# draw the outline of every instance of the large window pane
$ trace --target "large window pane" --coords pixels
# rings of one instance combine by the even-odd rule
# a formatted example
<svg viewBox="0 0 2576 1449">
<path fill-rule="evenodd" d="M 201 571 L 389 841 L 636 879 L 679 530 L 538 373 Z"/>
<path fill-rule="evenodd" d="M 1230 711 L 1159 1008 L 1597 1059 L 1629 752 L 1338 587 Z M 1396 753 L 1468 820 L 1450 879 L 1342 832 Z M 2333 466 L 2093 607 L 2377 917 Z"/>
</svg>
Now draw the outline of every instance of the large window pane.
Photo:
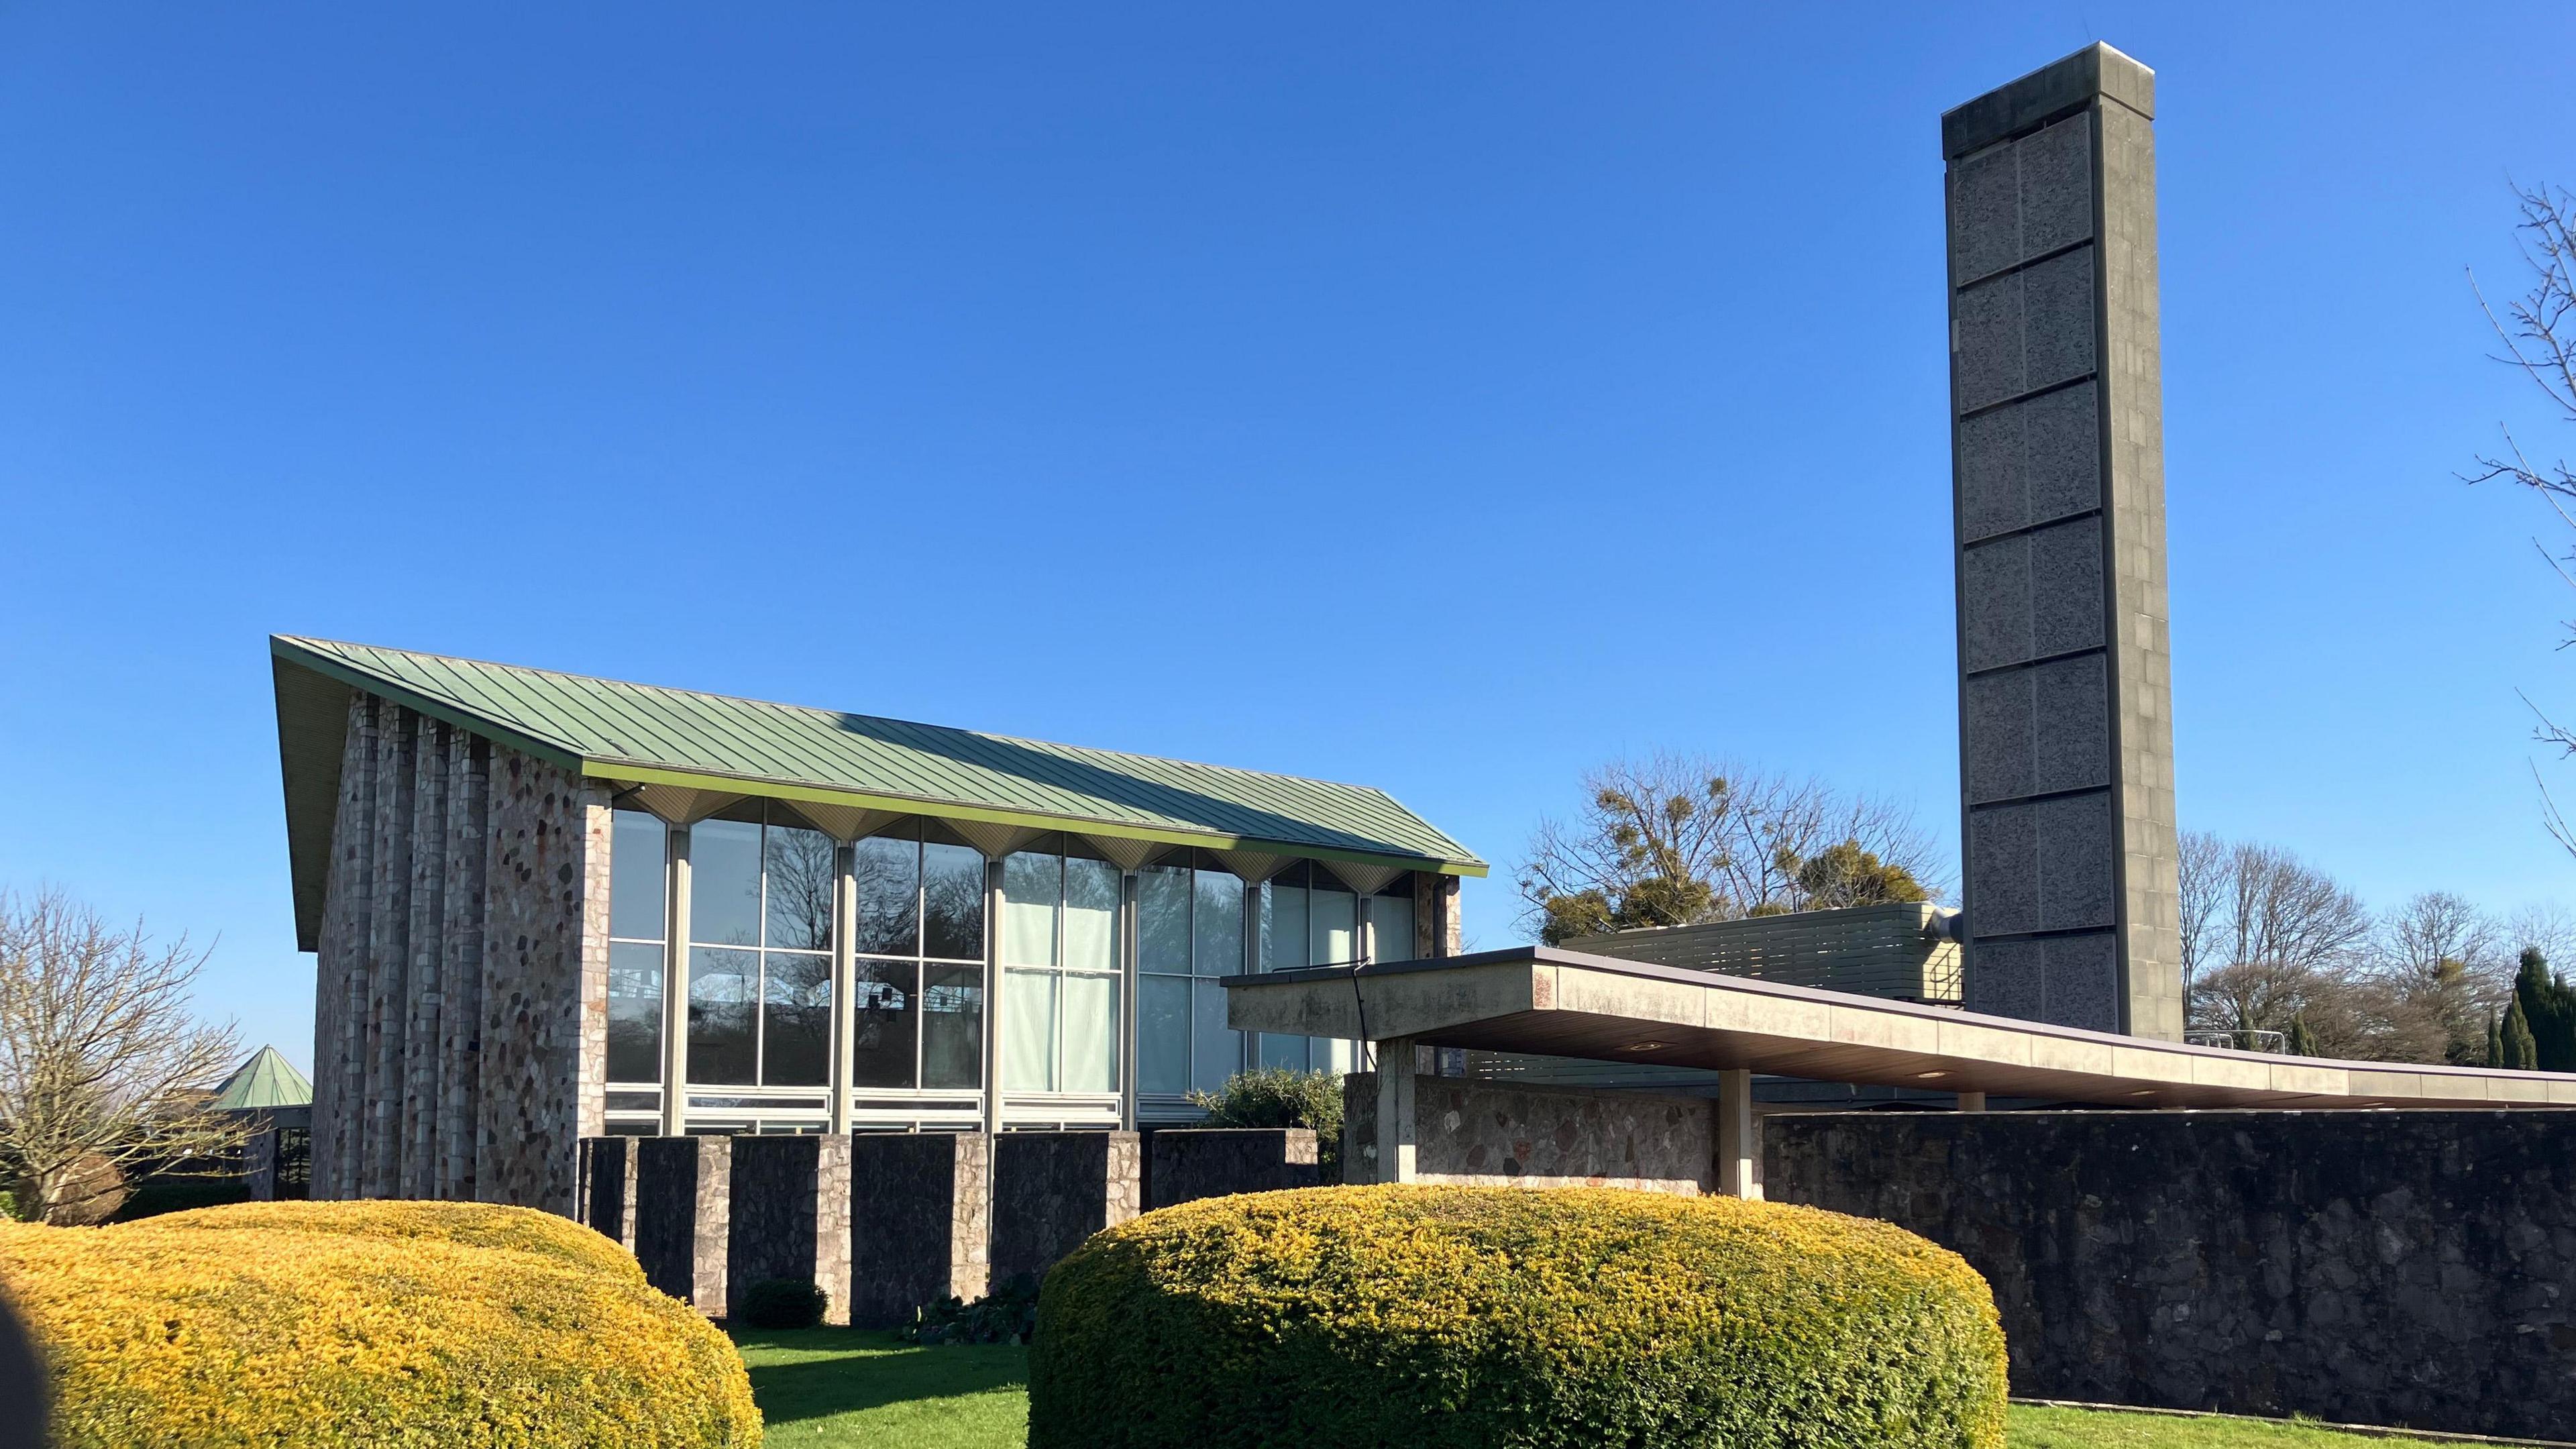
<svg viewBox="0 0 2576 1449">
<path fill-rule="evenodd" d="M 1193 964 L 1196 975 L 1219 976 L 1242 973 L 1244 957 L 1244 888 L 1240 879 L 1226 872 L 1204 870 L 1196 871 Z"/>
<path fill-rule="evenodd" d="M 930 842 L 923 847 L 924 902 L 924 956 L 981 962 L 985 957 L 985 859 L 979 852 L 967 847 Z"/>
<path fill-rule="evenodd" d="M 765 831 L 765 856 L 767 872 L 767 946 L 773 949 L 829 951 L 834 892 L 837 888 L 836 848 L 833 841 L 821 832 L 772 824 Z"/>
<path fill-rule="evenodd" d="M 607 1077 L 614 1082 L 659 1082 L 661 1075 L 661 1043 L 664 949 L 661 945 L 614 943 L 609 948 L 607 1047 Z"/>
<path fill-rule="evenodd" d="M 1045 971 L 1012 971 L 1005 973 L 1004 1086 L 1011 1091 L 1057 1091 L 1054 1055 L 1056 1031 L 1056 974 Z"/>
<path fill-rule="evenodd" d="M 1155 866 L 1139 872 L 1139 962 L 1141 971 L 1186 974 L 1189 969 L 1191 874 L 1187 867 Z"/>
<path fill-rule="evenodd" d="M 610 936 L 645 940 L 662 940 L 665 934 L 665 916 L 667 826 L 657 818 L 647 813 L 621 810 L 613 813 L 611 868 Z"/>
<path fill-rule="evenodd" d="M 1349 892 L 1318 887 L 1309 892 L 1310 930 L 1309 965 L 1344 964 L 1356 959 L 1356 897 Z"/>
<path fill-rule="evenodd" d="M 852 1086 L 875 1088 L 909 1088 L 914 1085 L 915 1037 L 922 1016 L 914 984 L 918 967 L 908 961 L 881 961 L 862 958 L 854 964 L 853 1054 Z"/>
<path fill-rule="evenodd" d="M 1018 852 L 1004 860 L 1002 960 L 1006 965 L 1055 965 L 1055 924 L 1061 896 L 1061 856 L 1036 852 Z"/>
<path fill-rule="evenodd" d="M 1063 1090 L 1078 1092 L 1115 1092 L 1118 1088 L 1118 978 L 1111 976 L 1091 976 L 1069 973 L 1062 978 L 1063 1036 Z"/>
<path fill-rule="evenodd" d="M 922 1005 L 922 1087 L 929 1089 L 974 1089 L 982 1084 L 983 978 L 981 967 L 925 966 Z"/>
<path fill-rule="evenodd" d="M 1346 1039 L 1309 1038 L 1309 1056 L 1312 1069 L 1342 1074 L 1356 1070 L 1354 1044 Z"/>
<path fill-rule="evenodd" d="M 1259 1036 L 1260 1065 L 1266 1068 L 1297 1070 L 1305 1070 L 1308 1063 L 1308 1037 L 1264 1033 Z"/>
<path fill-rule="evenodd" d="M 1263 970 L 1292 969 L 1310 964 L 1308 933 L 1307 889 L 1294 885 L 1272 885 L 1264 887 Z"/>
<path fill-rule="evenodd" d="M 1220 1089 L 1241 1067 L 1241 1035 L 1225 1027 L 1225 994 L 1223 988 L 1208 980 L 1193 981 L 1193 1056 L 1191 1085 L 1198 1090 L 1215 1091 Z"/>
<path fill-rule="evenodd" d="M 690 865 L 692 878 L 690 935 L 693 942 L 713 945 L 759 946 L 760 942 L 761 827 L 756 823 L 728 820 L 706 820 L 691 827 Z"/>
<path fill-rule="evenodd" d="M 1374 960 L 1382 961 L 1407 961 L 1417 958 L 1414 903 L 1410 897 L 1380 895 L 1368 898 Z"/>
<path fill-rule="evenodd" d="M 756 1081 L 756 1021 L 759 981 L 758 952 L 699 947 L 690 950 L 688 1081 L 714 1085 L 753 1085 Z"/>
<path fill-rule="evenodd" d="M 831 1012 L 831 964 L 829 956 L 773 952 L 766 955 L 764 1059 L 763 1084 L 774 1086 L 806 1086 L 826 1084 Z"/>
<path fill-rule="evenodd" d="M 1104 861 L 1068 857 L 1065 862 L 1065 901 L 1062 965 L 1072 968 L 1110 971 L 1118 969 L 1117 942 L 1121 876 L 1117 867 Z"/>
<path fill-rule="evenodd" d="M 1139 980 L 1139 1090 L 1144 1093 L 1179 1094 L 1189 1090 L 1189 1000 L 1191 984 L 1185 977 L 1145 976 Z"/>
<path fill-rule="evenodd" d="M 912 840 L 873 837 L 856 843 L 853 862 L 857 894 L 854 949 L 863 954 L 912 955 L 917 947 L 920 843 Z"/>
</svg>

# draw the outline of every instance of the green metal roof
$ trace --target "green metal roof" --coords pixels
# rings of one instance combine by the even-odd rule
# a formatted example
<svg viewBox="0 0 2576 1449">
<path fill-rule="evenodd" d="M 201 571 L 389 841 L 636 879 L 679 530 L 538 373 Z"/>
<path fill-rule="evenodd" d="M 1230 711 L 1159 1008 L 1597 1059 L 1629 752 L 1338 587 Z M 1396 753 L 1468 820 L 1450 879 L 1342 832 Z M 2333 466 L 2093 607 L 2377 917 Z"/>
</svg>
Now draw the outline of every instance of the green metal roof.
<svg viewBox="0 0 2576 1449">
<path fill-rule="evenodd" d="M 275 1109 L 308 1106 L 313 1102 L 310 1084 L 274 1047 L 264 1046 L 221 1083 L 210 1106 L 219 1110 Z"/>
<path fill-rule="evenodd" d="M 979 733 L 973 731 L 334 641 L 271 637 L 300 935 L 309 943 L 318 929 L 349 689 L 361 689 L 571 770 L 610 781 L 723 790 L 782 799 L 1222 849 L 1244 849 L 1482 877 L 1488 868 L 1468 850 L 1378 789 Z"/>
</svg>

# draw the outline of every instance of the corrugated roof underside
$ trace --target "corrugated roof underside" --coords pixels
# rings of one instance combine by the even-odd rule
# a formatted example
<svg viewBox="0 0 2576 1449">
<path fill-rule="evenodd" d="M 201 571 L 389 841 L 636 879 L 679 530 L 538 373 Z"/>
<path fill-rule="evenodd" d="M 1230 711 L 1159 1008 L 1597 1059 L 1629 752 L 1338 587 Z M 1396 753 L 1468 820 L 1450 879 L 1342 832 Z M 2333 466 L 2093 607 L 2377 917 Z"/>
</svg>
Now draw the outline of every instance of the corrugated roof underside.
<svg viewBox="0 0 2576 1449">
<path fill-rule="evenodd" d="M 1379 852 L 1463 864 L 1482 864 L 1465 848 L 1376 789 L 991 735 L 957 729 L 329 641 L 287 638 L 280 643 L 588 760 L 985 808 L 1158 829 L 1206 832 L 1322 848 Z"/>
</svg>

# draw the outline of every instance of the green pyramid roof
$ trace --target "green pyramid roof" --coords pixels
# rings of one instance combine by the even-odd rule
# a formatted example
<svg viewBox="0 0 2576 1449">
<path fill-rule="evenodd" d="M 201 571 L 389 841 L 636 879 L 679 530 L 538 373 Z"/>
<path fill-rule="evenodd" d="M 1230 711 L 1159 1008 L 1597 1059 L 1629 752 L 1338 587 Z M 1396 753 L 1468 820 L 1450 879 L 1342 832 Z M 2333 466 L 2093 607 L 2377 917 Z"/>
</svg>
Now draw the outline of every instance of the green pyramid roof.
<svg viewBox="0 0 2576 1449">
<path fill-rule="evenodd" d="M 258 1110 L 309 1106 L 313 1100 L 310 1082 L 272 1047 L 263 1046 L 219 1085 L 212 1106 L 220 1110 Z"/>
</svg>

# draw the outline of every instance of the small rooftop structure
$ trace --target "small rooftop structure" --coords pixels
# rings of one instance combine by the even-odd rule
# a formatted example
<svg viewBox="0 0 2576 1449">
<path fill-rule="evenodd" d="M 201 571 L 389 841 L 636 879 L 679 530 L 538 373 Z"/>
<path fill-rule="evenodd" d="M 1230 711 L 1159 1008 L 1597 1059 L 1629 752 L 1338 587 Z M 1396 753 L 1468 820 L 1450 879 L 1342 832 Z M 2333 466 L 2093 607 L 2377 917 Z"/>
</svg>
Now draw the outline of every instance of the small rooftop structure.
<svg viewBox="0 0 2576 1449">
<path fill-rule="evenodd" d="M 310 1083 L 273 1046 L 263 1046 L 220 1083 L 210 1106 L 221 1111 L 268 1111 L 309 1107 L 313 1101 Z"/>
<path fill-rule="evenodd" d="M 1899 902 L 1794 912 L 1691 925 L 1642 928 L 1563 941 L 1564 950 L 1854 994 L 1939 1005 L 1958 1005 L 1964 1000 L 1957 913 L 1927 902 Z"/>
</svg>

